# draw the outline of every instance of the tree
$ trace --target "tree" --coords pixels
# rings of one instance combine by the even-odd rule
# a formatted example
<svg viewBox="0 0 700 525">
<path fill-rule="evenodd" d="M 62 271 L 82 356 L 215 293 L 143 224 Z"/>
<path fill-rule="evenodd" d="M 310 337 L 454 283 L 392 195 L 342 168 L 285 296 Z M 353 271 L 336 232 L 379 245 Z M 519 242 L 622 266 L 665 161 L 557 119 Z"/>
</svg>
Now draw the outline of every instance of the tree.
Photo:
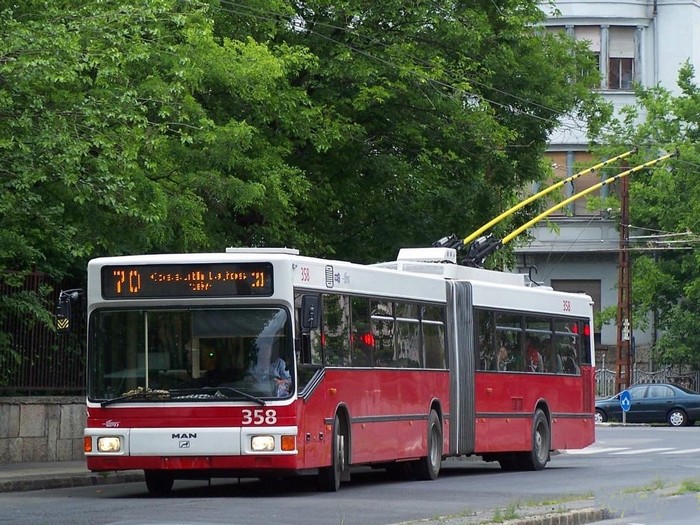
<svg viewBox="0 0 700 525">
<path fill-rule="evenodd" d="M 645 89 L 638 86 L 636 90 L 636 104 L 625 108 L 596 139 L 614 148 L 632 144 L 640 147 L 639 153 L 629 161 L 630 165 L 638 164 L 665 152 L 678 151 L 679 156 L 630 178 L 630 209 L 632 226 L 648 235 L 658 235 L 646 245 L 647 251 L 634 253 L 632 277 L 632 297 L 636 323 L 641 323 L 648 312 L 655 312 L 661 334 L 653 350 L 658 362 L 700 369 L 700 335 L 695 329 L 695 323 L 700 313 L 700 259 L 696 248 L 698 239 L 694 232 L 700 231 L 700 182 L 697 177 L 697 168 L 700 163 L 700 90 L 695 80 L 695 69 L 687 62 L 679 71 L 679 95 L 659 86 Z"/>
<path fill-rule="evenodd" d="M 315 74 L 301 79 L 314 103 L 324 109 L 341 131 L 325 150 L 306 146 L 295 152 L 295 163 L 310 179 L 312 197 L 301 212 L 299 228 L 312 234 L 315 251 L 365 263 L 392 258 L 401 246 L 427 245 L 451 231 L 465 234 L 519 200 L 519 190 L 528 182 L 545 179 L 550 169 L 542 159 L 549 135 L 564 114 L 592 109 L 595 97 L 588 88 L 596 68 L 588 50 L 567 38 L 536 28 L 543 16 L 536 1 L 477 2 L 417 1 L 329 1 L 297 1 L 294 24 L 276 38 L 307 47 L 321 63 Z"/>
<path fill-rule="evenodd" d="M 514 203 L 523 184 L 545 178 L 550 173 L 542 157 L 549 133 L 566 113 L 592 114 L 595 98 L 588 89 L 595 63 L 584 45 L 536 27 L 543 18 L 537 0 L 375 2 L 367 0 L 310 1 L 261 0 L 253 5 L 221 0 L 35 0 L 0 2 L 0 284 L 17 288 L 27 274 L 37 270 L 55 279 L 83 280 L 86 261 L 93 256 L 172 251 L 221 250 L 227 245 L 296 246 L 309 255 L 333 255 L 358 262 L 390 259 L 401 246 L 425 245 L 449 232 L 465 233 Z M 37 319 L 49 319 L 39 297 L 6 296 L 0 309 L 31 307 Z"/>
<path fill-rule="evenodd" d="M 1 2 L 0 8 L 0 285 L 19 290 L 26 275 L 36 270 L 57 279 L 70 276 L 80 284 L 87 259 L 101 255 L 164 251 L 222 250 L 226 244 L 295 243 L 294 214 L 309 186 L 302 170 L 286 161 L 296 141 L 314 140 L 318 112 L 309 103 L 305 91 L 287 81 L 316 65 L 308 51 L 287 45 L 268 46 L 243 35 L 216 35 L 211 3 L 194 0 L 148 0 L 136 3 L 117 0 Z M 41 292 L 37 294 L 6 294 L 0 302 L 0 315 L 9 310 L 25 309 L 37 320 L 49 321 Z M 7 350 L 12 341 L 0 338 L 0 345 Z"/>
</svg>

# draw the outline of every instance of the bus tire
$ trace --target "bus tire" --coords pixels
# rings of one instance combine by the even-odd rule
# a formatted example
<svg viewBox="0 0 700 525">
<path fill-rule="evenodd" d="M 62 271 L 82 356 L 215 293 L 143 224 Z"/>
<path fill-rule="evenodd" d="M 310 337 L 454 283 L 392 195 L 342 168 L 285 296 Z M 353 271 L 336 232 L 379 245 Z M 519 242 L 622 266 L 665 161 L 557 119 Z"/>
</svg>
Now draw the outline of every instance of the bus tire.
<svg viewBox="0 0 700 525">
<path fill-rule="evenodd" d="M 433 480 L 437 478 L 440 471 L 442 459 L 442 448 L 443 444 L 442 429 L 439 417 L 435 410 L 431 410 L 428 421 L 427 434 L 427 455 L 419 460 L 415 464 L 415 475 L 420 480 Z"/>
<path fill-rule="evenodd" d="M 544 469 L 550 458 L 551 434 L 549 423 L 544 413 L 541 409 L 537 409 L 534 414 L 532 430 L 532 440 L 531 451 L 523 455 L 521 465 L 521 470 L 535 471 Z"/>
<path fill-rule="evenodd" d="M 145 470 L 144 473 L 146 485 L 148 492 L 153 495 L 161 496 L 169 494 L 173 486 L 174 480 L 173 476 L 166 472 L 158 470 Z"/>
<path fill-rule="evenodd" d="M 341 480 L 348 468 L 347 461 L 347 451 L 349 450 L 347 440 L 347 433 L 341 425 L 340 417 L 336 414 L 334 421 L 331 448 L 331 466 L 321 468 L 318 477 L 319 490 L 329 492 L 337 492 L 340 487 Z"/>
</svg>

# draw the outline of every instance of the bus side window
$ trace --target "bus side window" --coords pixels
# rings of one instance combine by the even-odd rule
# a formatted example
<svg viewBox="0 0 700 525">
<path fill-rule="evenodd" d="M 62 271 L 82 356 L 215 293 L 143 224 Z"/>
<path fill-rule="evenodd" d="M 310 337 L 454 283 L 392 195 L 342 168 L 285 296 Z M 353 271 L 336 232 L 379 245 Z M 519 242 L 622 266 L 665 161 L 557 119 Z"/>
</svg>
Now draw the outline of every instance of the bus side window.
<svg viewBox="0 0 700 525">
<path fill-rule="evenodd" d="M 448 367 L 446 348 L 446 332 L 444 323 L 445 311 L 443 307 L 437 306 L 423 306 L 421 314 L 421 322 L 423 341 L 425 356 L 425 368 L 444 369 Z"/>
<path fill-rule="evenodd" d="M 498 370 L 497 348 L 494 343 L 493 320 L 492 313 L 484 310 L 475 310 L 476 318 L 476 346 L 478 369 L 483 370 Z"/>
<path fill-rule="evenodd" d="M 298 294 L 295 298 L 295 330 L 296 334 L 295 349 L 297 356 L 297 362 L 301 364 L 322 364 L 322 353 L 320 321 L 321 311 L 321 299 L 320 295 Z"/>
<path fill-rule="evenodd" d="M 323 365 L 328 366 L 350 366 L 350 298 L 344 295 L 324 294 L 322 300 L 322 342 L 324 354 Z"/>
<path fill-rule="evenodd" d="M 369 304 L 369 300 L 365 298 L 352 297 L 352 361 L 351 366 L 371 366 L 375 338 L 371 328 Z"/>
<path fill-rule="evenodd" d="M 555 320 L 555 331 L 554 346 L 555 352 L 561 363 L 561 368 L 560 373 L 576 375 L 579 374 L 579 362 L 578 347 L 579 339 L 578 335 L 571 331 L 569 327 L 569 322 L 565 320 Z"/>
<path fill-rule="evenodd" d="M 522 318 L 520 314 L 507 312 L 496 312 L 496 338 L 499 343 L 499 349 L 497 352 L 503 353 L 500 348 L 503 347 L 507 350 L 508 356 L 505 367 L 509 371 L 525 371 L 524 346 L 522 324 Z M 499 363 L 499 369 L 503 370 L 503 365 Z"/>
</svg>

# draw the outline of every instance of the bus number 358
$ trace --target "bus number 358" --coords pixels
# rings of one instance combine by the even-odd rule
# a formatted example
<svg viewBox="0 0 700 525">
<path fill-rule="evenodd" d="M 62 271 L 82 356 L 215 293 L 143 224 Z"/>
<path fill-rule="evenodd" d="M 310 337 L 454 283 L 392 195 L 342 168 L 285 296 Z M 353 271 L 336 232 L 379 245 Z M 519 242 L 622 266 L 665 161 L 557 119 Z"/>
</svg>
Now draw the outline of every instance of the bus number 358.
<svg viewBox="0 0 700 525">
<path fill-rule="evenodd" d="M 253 410 L 245 409 L 241 412 L 243 416 L 242 421 L 242 425 L 260 425 L 265 424 L 272 425 L 276 424 L 277 420 L 276 410 L 272 409 L 257 409 Z"/>
</svg>

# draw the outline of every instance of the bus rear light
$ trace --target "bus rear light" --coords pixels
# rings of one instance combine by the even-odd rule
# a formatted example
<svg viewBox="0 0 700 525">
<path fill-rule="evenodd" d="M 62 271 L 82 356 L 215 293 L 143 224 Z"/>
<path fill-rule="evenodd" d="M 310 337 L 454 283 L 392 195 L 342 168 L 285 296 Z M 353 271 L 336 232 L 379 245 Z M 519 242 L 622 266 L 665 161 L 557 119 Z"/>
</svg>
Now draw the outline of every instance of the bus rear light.
<svg viewBox="0 0 700 525">
<path fill-rule="evenodd" d="M 281 447 L 282 451 L 294 451 L 296 448 L 296 436 L 292 435 L 281 435 Z"/>
<path fill-rule="evenodd" d="M 256 452 L 271 451 L 275 450 L 275 441 L 273 436 L 269 435 L 260 435 L 256 436 L 252 436 L 251 441 L 251 450 Z"/>
<path fill-rule="evenodd" d="M 103 452 L 112 453 L 121 451 L 121 438 L 114 436 L 108 436 L 104 437 L 98 437 L 97 442 L 97 448 L 99 452 Z"/>
<path fill-rule="evenodd" d="M 90 436 L 84 436 L 84 452 L 87 453 L 91 453 L 92 451 L 92 437 Z"/>
</svg>

